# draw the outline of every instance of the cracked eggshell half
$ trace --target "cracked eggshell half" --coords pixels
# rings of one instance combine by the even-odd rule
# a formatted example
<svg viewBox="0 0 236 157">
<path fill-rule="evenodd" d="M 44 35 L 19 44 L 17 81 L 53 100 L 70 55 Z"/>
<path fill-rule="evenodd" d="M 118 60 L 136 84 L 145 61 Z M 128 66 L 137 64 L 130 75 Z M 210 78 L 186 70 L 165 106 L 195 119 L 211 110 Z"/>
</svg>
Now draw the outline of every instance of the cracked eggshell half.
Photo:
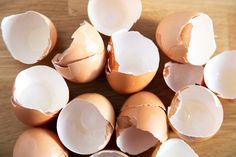
<svg viewBox="0 0 236 157">
<path fill-rule="evenodd" d="M 168 136 L 167 119 L 164 106 L 158 97 L 153 94 L 149 92 L 140 92 L 129 97 L 122 108 L 120 113 L 117 119 L 116 132 L 116 144 L 123 152 L 127 152 L 128 154 L 135 155 L 139 154 L 164 141 L 167 140 Z M 142 99 L 143 97 L 147 97 L 143 100 Z"/>
<path fill-rule="evenodd" d="M 52 120 L 56 117 L 58 112 L 66 105 L 69 99 L 69 90 L 67 85 L 65 81 L 57 71 L 50 67 L 46 66 L 34 66 L 20 72 L 17 76 L 13 88 L 13 92 L 11 102 L 12 100 L 12 106 L 15 113 L 18 119 L 27 125 L 36 126 L 44 124 Z"/>
<path fill-rule="evenodd" d="M 34 11 L 27 11 L 27 12 L 10 16 L 4 17 L 1 23 L 1 27 L 3 40 L 7 47 L 10 53 L 14 59 L 26 64 L 33 64 L 41 60 L 45 57 L 51 52 L 55 45 L 57 40 L 57 32 L 55 27 L 51 20 L 46 16 Z"/>
<path fill-rule="evenodd" d="M 114 33 L 118 31 L 123 29 L 128 30 L 132 27 L 135 22 L 140 18 L 142 10 L 142 4 L 141 0 L 93 0 L 89 0 L 88 3 L 88 15 L 90 20 L 93 25 L 99 32 L 108 36 L 110 36 Z"/>
<path fill-rule="evenodd" d="M 124 30 L 117 32 L 112 35 L 110 44 L 108 46 L 109 55 L 106 69 L 106 73 L 107 79 L 110 85 L 116 92 L 124 94 L 132 93 L 140 91 L 148 85 L 154 77 L 158 69 L 159 65 L 159 61 L 160 61 L 158 48 L 156 46 L 152 41 L 144 36 L 138 32 L 132 31 L 128 32 L 128 31 Z"/>
<path fill-rule="evenodd" d="M 69 80 L 73 82 L 80 83 L 85 83 L 90 82 L 97 78 L 101 73 L 102 72 L 105 65 L 106 60 L 106 56 L 104 44 L 102 39 L 100 35 L 95 29 L 95 28 L 85 21 L 74 33 L 72 36 L 73 41 L 72 42 L 69 48 L 62 53 L 57 55 L 53 58 L 52 62 L 57 71 L 64 77 Z"/>
<path fill-rule="evenodd" d="M 199 157 L 189 145 L 182 140 L 177 138 L 172 138 L 162 143 L 160 147 L 159 145 L 154 152 L 153 151 L 152 157 L 174 157 Z"/>
<path fill-rule="evenodd" d="M 129 156 L 119 151 L 115 150 L 104 150 L 102 151 L 101 151 L 90 156 L 91 157 L 127 157 Z"/>
<path fill-rule="evenodd" d="M 13 157 L 53 157 L 68 157 L 68 151 L 64 147 L 55 133 L 47 129 L 41 128 L 30 128 L 23 132 L 18 138 L 15 144 L 13 152 Z"/>
<path fill-rule="evenodd" d="M 169 108 L 168 109 L 168 117 L 169 123 L 174 132 L 175 132 L 182 138 L 187 141 L 192 141 L 194 142 L 203 141 L 210 138 L 216 134 L 219 130 L 222 124 L 223 120 L 223 109 L 221 103 L 215 94 L 208 89 L 204 87 L 195 85 L 191 85 L 184 88 L 177 92 L 173 99 Z"/>
<path fill-rule="evenodd" d="M 111 103 L 103 96 L 99 94 L 93 93 L 88 93 L 79 96 L 74 99 L 64 108 L 62 110 L 59 115 L 57 122 L 57 129 L 58 135 L 63 144 L 70 150 L 75 153 L 85 155 L 92 154 L 97 152 L 103 149 L 108 143 L 114 130 L 115 116 L 114 110 Z"/>
<path fill-rule="evenodd" d="M 216 95 L 222 98 L 229 99 L 235 99 L 236 97 L 236 64 L 235 66 L 236 60 L 236 50 L 232 50 L 230 51 L 225 51 L 217 55 L 207 62 L 207 63 L 204 69 L 204 80 L 207 87 L 211 90 L 216 93 Z"/>
<path fill-rule="evenodd" d="M 186 86 L 190 85 L 194 85 L 196 84 L 201 85 L 203 81 L 203 73 L 204 67 L 202 66 L 196 66 L 189 64 L 182 64 L 171 62 L 169 62 L 165 64 L 163 72 L 163 75 L 165 82 L 169 88 L 175 92 L 179 91 L 181 89 Z"/>
<path fill-rule="evenodd" d="M 159 46 L 162 50 L 167 56 L 175 61 L 182 63 L 187 63 L 195 65 L 204 65 L 210 58 L 214 53 L 216 49 L 216 45 L 215 41 L 213 23 L 210 17 L 204 13 L 192 12 L 178 12 L 170 15 L 164 18 L 159 24 L 156 31 L 156 40 Z"/>
</svg>

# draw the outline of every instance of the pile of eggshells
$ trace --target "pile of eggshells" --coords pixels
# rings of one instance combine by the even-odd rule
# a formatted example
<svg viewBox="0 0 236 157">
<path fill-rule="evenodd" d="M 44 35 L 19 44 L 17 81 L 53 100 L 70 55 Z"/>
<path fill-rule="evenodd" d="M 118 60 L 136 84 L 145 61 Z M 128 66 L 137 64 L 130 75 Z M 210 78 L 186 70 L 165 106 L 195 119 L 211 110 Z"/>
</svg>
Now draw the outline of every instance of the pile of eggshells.
<svg viewBox="0 0 236 157">
<path fill-rule="evenodd" d="M 50 157 L 68 156 L 68 150 L 81 155 L 91 155 L 91 157 L 127 157 L 126 153 L 132 155 L 137 155 L 151 148 L 156 147 L 152 157 L 168 157 L 172 156 L 187 157 L 194 157 L 198 156 L 186 142 L 196 142 L 208 139 L 215 135 L 219 130 L 223 121 L 223 109 L 219 98 L 236 99 L 236 51 L 225 51 L 213 57 L 216 47 L 212 20 L 207 14 L 196 12 L 182 12 L 174 13 L 166 17 L 159 23 L 156 33 L 156 40 L 159 47 L 166 55 L 174 61 L 166 63 L 163 72 L 163 76 L 167 86 L 176 93 L 168 109 L 157 96 L 147 91 L 141 91 L 152 81 L 158 70 L 160 58 L 157 46 L 149 39 L 137 31 L 129 31 L 135 22 L 140 18 L 142 10 L 141 0 L 88 0 L 88 15 L 92 25 L 84 21 L 77 30 L 73 33 L 71 45 L 63 52 L 56 55 L 52 60 L 55 69 L 44 65 L 37 65 L 21 71 L 15 79 L 11 100 L 12 106 L 17 118 L 24 123 L 31 126 L 41 126 L 57 119 L 57 135 L 51 131 L 44 128 L 34 127 L 27 130 L 17 139 L 13 152 L 13 157 L 35 157 L 39 156 Z M 26 64 L 34 64 L 46 57 L 54 48 L 57 38 L 57 32 L 55 26 L 49 18 L 35 11 L 28 11 L 23 13 L 6 17 L 2 20 L 1 26 L 3 39 L 10 53 L 14 59 Z M 127 94 L 136 93 L 128 98 L 121 109 L 118 117 L 116 119 L 113 107 L 107 98 L 97 93 L 87 93 L 80 95 L 69 102 L 69 90 L 64 78 L 75 83 L 86 83 L 95 80 L 105 69 L 106 77 L 112 89 L 121 94 Z M 109 142 L 114 130 L 116 131 L 116 144 L 121 151 L 111 150 L 103 150 Z M 168 124 L 179 137 L 168 139 Z M 106 49 L 102 37 L 98 32 L 111 37 Z"/>
</svg>

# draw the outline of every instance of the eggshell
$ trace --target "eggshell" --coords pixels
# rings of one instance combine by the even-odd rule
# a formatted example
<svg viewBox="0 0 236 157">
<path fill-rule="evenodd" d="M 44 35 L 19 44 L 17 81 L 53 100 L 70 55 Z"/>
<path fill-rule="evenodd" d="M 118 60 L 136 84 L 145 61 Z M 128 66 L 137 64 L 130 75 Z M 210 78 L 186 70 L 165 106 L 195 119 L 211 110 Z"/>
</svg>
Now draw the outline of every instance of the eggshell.
<svg viewBox="0 0 236 157">
<path fill-rule="evenodd" d="M 175 92 L 185 87 L 185 86 L 199 84 L 197 85 L 201 85 L 203 81 L 203 70 L 204 70 L 203 66 L 196 66 L 189 64 L 180 64 L 171 62 L 167 62 L 169 63 L 166 63 L 163 71 L 163 75 L 165 82 L 169 88 Z"/>
<path fill-rule="evenodd" d="M 120 1 L 114 0 L 89 0 L 88 3 L 88 15 L 91 22 L 97 30 L 103 34 L 110 36 L 114 33 L 122 29 L 124 29 L 129 30 L 138 19 L 140 18 L 142 10 L 142 4 L 141 0 L 118 0 Z"/>
<path fill-rule="evenodd" d="M 233 50 L 229 51 L 225 51 L 214 57 L 209 61 L 207 63 L 204 69 L 204 80 L 207 87 L 211 90 L 216 93 L 219 97 L 227 99 L 235 99 L 236 97 L 236 64 L 235 66 L 236 60 L 236 50 Z"/>
<path fill-rule="evenodd" d="M 159 46 L 162 50 L 167 56 L 175 61 L 182 63 L 189 63 L 195 65 L 202 65 L 206 63 L 214 53 L 216 49 L 216 45 L 214 37 L 214 31 L 213 24 L 211 18 L 207 15 L 203 13 L 193 12 L 188 12 L 177 12 L 170 15 L 164 18 L 159 24 L 156 31 L 156 39 Z"/>
<path fill-rule="evenodd" d="M 36 126 L 44 124 L 52 120 L 56 117 L 58 112 L 65 106 L 68 101 L 69 97 L 69 90 L 67 85 L 65 81 L 57 71 L 47 66 L 34 66 L 24 70 L 20 72 L 17 76 L 15 80 L 11 102 L 12 102 L 12 107 L 18 119 L 27 125 Z"/>
<path fill-rule="evenodd" d="M 91 154 L 101 150 L 106 146 L 110 139 L 114 129 L 114 123 L 115 115 L 114 110 L 110 102 L 103 96 L 99 94 L 93 93 L 88 93 L 79 96 L 74 99 L 64 108 L 62 110 L 59 115 L 57 123 L 57 131 L 60 139 L 65 146 L 70 150 L 78 154 Z"/>
<path fill-rule="evenodd" d="M 68 152 L 61 143 L 59 139 L 56 134 L 49 130 L 41 128 L 30 128 L 22 133 L 17 140 L 14 147 L 13 153 L 13 157 L 62 157 L 68 157 Z"/>
<path fill-rule="evenodd" d="M 52 62 L 57 71 L 64 77 L 69 80 L 73 82 L 80 83 L 85 83 L 90 82 L 97 78 L 103 70 L 106 60 L 106 55 L 103 41 L 101 37 L 98 32 L 94 29 L 95 28 L 86 22 L 84 22 L 74 33 L 72 36 L 73 40 L 69 48 L 64 52 L 60 54 L 58 54 L 53 58 Z"/>
<path fill-rule="evenodd" d="M 223 109 L 221 103 L 215 94 L 210 91 L 207 88 L 195 85 L 191 85 L 184 88 L 177 92 L 173 99 L 169 108 L 168 109 L 168 117 L 169 123 L 174 132 L 175 132 L 182 138 L 187 141 L 203 141 L 210 138 L 216 134 L 219 130 L 222 124 L 223 120 Z"/>
<path fill-rule="evenodd" d="M 147 92 L 141 92 L 131 96 L 127 100 L 122 108 L 117 120 L 116 133 L 117 140 L 116 141 L 117 145 L 122 151 L 132 155 L 136 155 L 141 153 L 145 151 L 159 143 L 165 141 L 168 137 L 167 123 L 167 119 L 164 106 L 158 97 L 151 93 Z M 130 104 L 134 102 L 134 104 Z M 141 99 L 144 98 L 146 99 Z"/>
<path fill-rule="evenodd" d="M 106 68 L 106 73 L 107 79 L 110 85 L 116 92 L 124 94 L 132 93 L 140 91 L 148 85 L 154 77 L 158 69 L 159 65 L 159 53 L 157 48 L 153 42 L 149 39 L 145 37 L 138 32 L 131 31 L 129 32 L 124 30 L 114 33 L 111 38 L 111 42 L 108 46 L 109 56 Z"/>
<path fill-rule="evenodd" d="M 104 150 L 102 151 L 101 151 L 97 153 L 90 156 L 91 157 L 129 157 L 127 155 L 119 151 L 113 150 Z"/>
<path fill-rule="evenodd" d="M 57 32 L 55 27 L 51 20 L 43 14 L 33 11 L 27 11 L 27 12 L 10 16 L 4 17 L 1 23 L 1 27 L 3 39 L 9 51 L 13 58 L 23 63 L 28 64 L 33 64 L 41 60 L 47 56 L 51 52 L 55 45 L 57 40 Z"/>
</svg>

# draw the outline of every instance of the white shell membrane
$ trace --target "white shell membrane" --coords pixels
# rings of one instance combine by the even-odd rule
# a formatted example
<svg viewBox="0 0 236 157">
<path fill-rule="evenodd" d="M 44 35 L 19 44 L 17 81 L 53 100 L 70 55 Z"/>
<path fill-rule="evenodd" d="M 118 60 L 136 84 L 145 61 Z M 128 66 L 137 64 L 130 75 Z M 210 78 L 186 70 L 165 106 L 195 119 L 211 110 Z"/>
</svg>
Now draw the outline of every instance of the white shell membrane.
<svg viewBox="0 0 236 157">
<path fill-rule="evenodd" d="M 214 57 L 207 63 L 204 69 L 204 80 L 208 88 L 214 92 L 220 97 L 228 99 L 235 99 L 236 97 L 236 50 L 232 50 L 230 51 L 225 51 Z"/>
<path fill-rule="evenodd" d="M 42 15 L 36 12 L 32 11 L 30 11 L 20 14 L 13 15 L 3 18 L 3 19 L 1 23 L 1 27 L 3 39 L 9 51 L 13 58 L 23 63 L 27 64 L 31 64 L 35 63 L 39 60 L 41 59 L 41 58 L 50 46 L 51 42 L 50 41 L 50 29 L 48 25 Z"/>
<path fill-rule="evenodd" d="M 101 151 L 97 153 L 90 156 L 91 157 L 129 157 L 127 155 L 121 152 L 114 150 L 104 150 L 102 151 Z"/>
<path fill-rule="evenodd" d="M 63 78 L 57 71 L 50 67 L 46 66 L 34 66 L 20 72 L 17 76 L 15 80 L 14 91 L 13 96 L 16 101 L 22 106 L 26 108 L 40 110 L 38 111 L 45 112 L 54 112 L 59 110 L 64 107 L 67 103 L 69 99 L 69 90 L 67 85 L 64 79 Z"/>
</svg>

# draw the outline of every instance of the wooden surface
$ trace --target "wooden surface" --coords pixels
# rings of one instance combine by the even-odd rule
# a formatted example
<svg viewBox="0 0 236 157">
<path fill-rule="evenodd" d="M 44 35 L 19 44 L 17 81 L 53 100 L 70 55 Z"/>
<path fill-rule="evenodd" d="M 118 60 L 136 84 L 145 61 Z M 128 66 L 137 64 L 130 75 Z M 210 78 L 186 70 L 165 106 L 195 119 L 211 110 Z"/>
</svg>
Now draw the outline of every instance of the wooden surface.
<svg viewBox="0 0 236 157">
<path fill-rule="evenodd" d="M 157 25 L 161 18 L 175 11 L 190 10 L 201 11 L 210 15 L 214 21 L 217 46 L 216 54 L 224 50 L 232 49 L 236 49 L 236 0 L 177 0 L 143 0 L 143 10 L 141 19 L 136 23 L 132 29 L 139 31 L 154 41 L 155 31 Z M 38 64 L 46 64 L 52 66 L 50 61 L 55 54 L 61 52 L 67 48 L 71 41 L 70 36 L 84 20 L 88 20 L 87 11 L 87 0 L 0 0 L 0 21 L 5 16 L 30 10 L 38 11 L 49 17 L 55 24 L 58 30 L 58 41 L 56 47 L 50 55 Z M 11 90 L 14 79 L 18 72 L 30 66 L 22 64 L 12 59 L 0 37 L 0 157 L 11 157 L 14 144 L 17 138 L 27 127 L 17 120 L 10 107 Z M 236 101 L 230 101 L 222 100 L 224 107 L 224 122 L 222 128 L 216 136 L 206 142 L 198 143 L 192 143 L 191 145 L 198 154 L 202 157 L 236 157 Z M 121 106 L 127 97 L 118 94 L 112 91 L 107 82 L 103 73 L 98 79 L 91 83 L 85 84 L 73 84 L 68 82 L 70 89 L 71 99 L 80 94 L 87 92 L 97 92 L 107 96 L 114 106 L 117 115 Z M 168 106 L 173 96 L 173 92 L 170 91 L 164 83 L 162 76 L 162 72 L 163 64 L 169 60 L 161 52 L 161 66 L 155 78 L 145 90 L 152 91 L 162 99 L 166 106 Z M 142 157 L 149 157 L 152 152 L 152 149 L 138 156 Z M 115 143 L 114 137 L 107 148 L 114 147 Z M 55 129 L 55 122 L 49 125 L 53 129 Z M 177 135 L 171 132 L 169 136 L 173 137 Z M 106 43 L 109 39 L 103 36 Z M 79 156 L 72 153 L 71 156 Z"/>
</svg>

